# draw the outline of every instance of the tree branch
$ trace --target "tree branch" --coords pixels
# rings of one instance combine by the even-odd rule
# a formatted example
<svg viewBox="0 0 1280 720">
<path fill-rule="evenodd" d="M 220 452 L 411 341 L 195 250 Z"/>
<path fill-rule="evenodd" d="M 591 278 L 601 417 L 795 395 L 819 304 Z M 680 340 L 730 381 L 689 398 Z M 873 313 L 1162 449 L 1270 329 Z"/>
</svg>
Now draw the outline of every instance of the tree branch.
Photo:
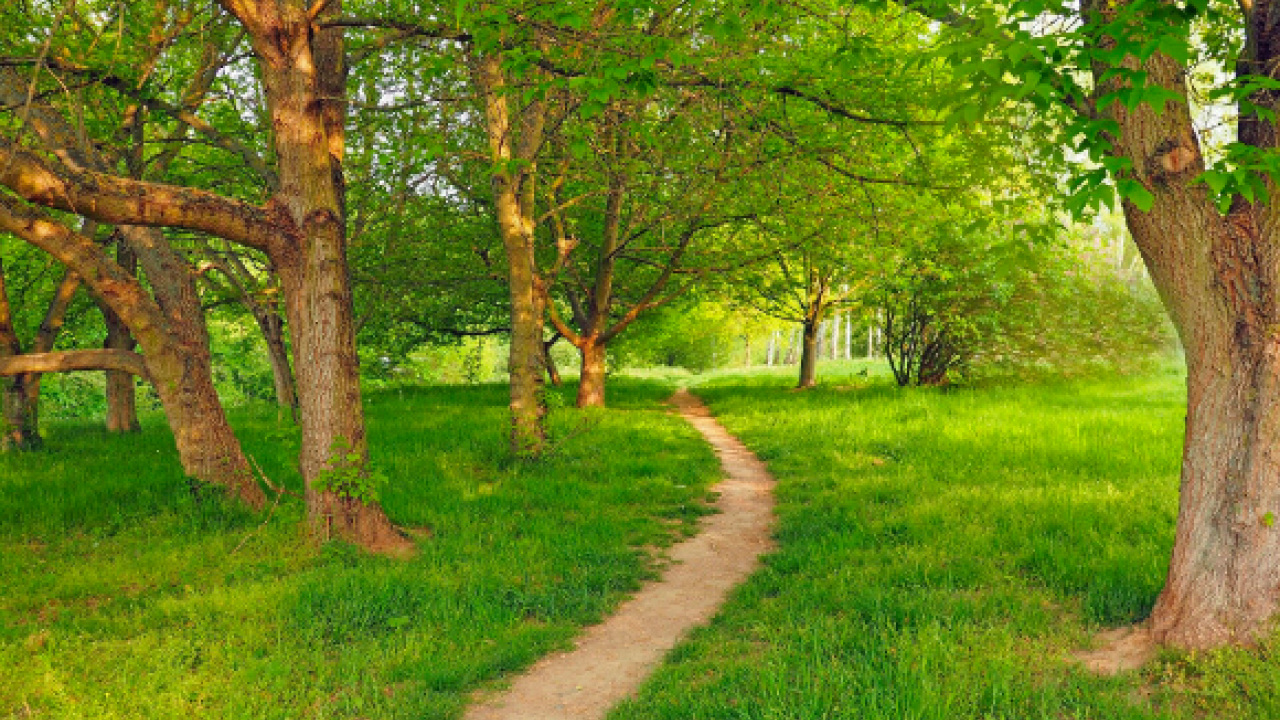
<svg viewBox="0 0 1280 720">
<path fill-rule="evenodd" d="M 44 353 L 34 353 L 0 358 L 0 376 L 11 376 L 35 373 L 39 374 L 81 371 L 123 371 L 145 379 L 149 379 L 143 356 L 131 351 L 107 349 L 94 349 L 90 350 L 75 350 Z"/>
<path fill-rule="evenodd" d="M 205 232 L 265 251 L 280 232 L 282 214 L 198 189 L 128 179 L 88 170 L 55 169 L 37 156 L 21 149 L 11 141 L 0 137 L 0 183 L 32 203 L 89 217 L 104 223 L 161 227 L 176 227 Z"/>
</svg>

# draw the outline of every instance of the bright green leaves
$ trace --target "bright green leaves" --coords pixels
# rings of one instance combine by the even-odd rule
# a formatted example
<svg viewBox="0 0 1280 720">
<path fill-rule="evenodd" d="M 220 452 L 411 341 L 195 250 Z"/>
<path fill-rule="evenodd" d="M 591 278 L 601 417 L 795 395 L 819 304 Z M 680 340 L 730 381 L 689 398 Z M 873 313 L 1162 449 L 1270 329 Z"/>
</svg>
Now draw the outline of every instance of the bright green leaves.
<svg viewBox="0 0 1280 720">
<path fill-rule="evenodd" d="M 325 468 L 312 483 L 317 492 L 332 493 L 343 499 L 353 500 L 366 505 L 378 502 L 380 489 L 386 482 L 386 476 L 375 470 L 371 469 L 363 452 L 355 448 L 344 438 L 338 437 L 331 445 L 329 458 L 325 464 Z"/>
<path fill-rule="evenodd" d="M 1250 203 L 1269 201 L 1267 178 L 1280 178 L 1280 154 L 1273 150 L 1267 150 L 1233 142 L 1227 147 L 1223 161 L 1203 173 L 1197 180 L 1207 186 L 1220 212 L 1227 213 L 1237 196 Z"/>
</svg>

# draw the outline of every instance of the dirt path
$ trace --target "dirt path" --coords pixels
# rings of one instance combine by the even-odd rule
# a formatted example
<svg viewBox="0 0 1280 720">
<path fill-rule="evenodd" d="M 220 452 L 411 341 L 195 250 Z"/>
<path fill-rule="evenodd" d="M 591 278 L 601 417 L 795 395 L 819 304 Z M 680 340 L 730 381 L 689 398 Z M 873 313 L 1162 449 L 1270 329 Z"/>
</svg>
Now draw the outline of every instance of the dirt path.
<svg viewBox="0 0 1280 720">
<path fill-rule="evenodd" d="M 682 389 L 671 399 L 682 416 L 702 433 L 718 454 L 727 478 L 712 488 L 721 495 L 716 505 L 721 513 L 704 518 L 700 534 L 670 548 L 671 565 L 660 580 L 645 586 L 602 624 L 587 629 L 574 651 L 547 656 L 514 681 L 509 690 L 469 707 L 464 720 L 589 720 L 603 717 L 615 704 L 634 692 L 688 630 L 709 620 L 732 589 L 757 567 L 759 555 L 771 548 L 770 531 L 773 521 L 772 480 L 761 461 L 711 417 L 705 405 Z"/>
</svg>

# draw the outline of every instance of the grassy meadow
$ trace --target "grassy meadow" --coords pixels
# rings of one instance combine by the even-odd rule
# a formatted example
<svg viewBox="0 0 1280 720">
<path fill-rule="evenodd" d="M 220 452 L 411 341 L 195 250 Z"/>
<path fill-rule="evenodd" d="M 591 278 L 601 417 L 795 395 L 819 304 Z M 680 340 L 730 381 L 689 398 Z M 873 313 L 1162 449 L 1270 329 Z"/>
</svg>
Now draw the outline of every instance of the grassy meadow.
<svg viewBox="0 0 1280 720">
<path fill-rule="evenodd" d="M 47 450 L 0 457 L 0 718 L 457 718 L 470 693 L 568 643 L 579 627 L 600 618 L 655 571 L 660 547 L 694 528 L 718 471 L 709 447 L 660 405 L 676 381 L 690 382 L 722 421 L 760 455 L 779 479 L 779 547 L 712 623 L 676 649 L 639 695 L 611 713 L 611 720 L 1013 719 L 1280 718 L 1280 639 L 1250 652 L 1166 653 L 1145 670 L 1109 678 L 1090 676 L 1068 660 L 1101 630 L 1135 622 L 1147 613 L 1162 583 L 1174 524 L 1184 398 L 1181 374 L 1171 369 L 1146 376 L 899 391 L 879 370 L 856 363 L 825 365 L 816 391 L 793 392 L 793 368 L 679 378 L 616 379 L 610 387 L 611 409 L 584 413 L 567 408 L 572 387 L 555 395 L 558 450 L 544 463 L 512 462 L 503 453 L 505 387 L 493 386 L 420 388 L 374 393 L 368 399 L 373 456 L 388 478 L 383 503 L 396 522 L 430 533 L 410 562 L 369 557 L 339 543 L 316 548 L 301 532 L 301 502 L 285 497 L 267 522 L 188 488 L 158 417 L 137 437 L 108 437 L 93 423 L 52 423 Z M 263 407 L 234 416 L 247 450 L 268 476 L 297 489 L 295 432 Z"/>
<path fill-rule="evenodd" d="M 1280 718 L 1280 641 L 1252 653 L 1231 651 L 1195 656 L 1167 653 L 1143 671 L 1108 679 L 1089 675 L 1068 661 L 1072 650 L 1088 647 L 1099 630 L 1130 624 L 1146 616 L 1161 586 L 1172 542 L 1185 401 L 1182 374 L 1172 369 L 1139 378 L 1114 378 L 969 388 L 899 390 L 878 374 L 847 365 L 825 368 L 825 385 L 811 392 L 791 392 L 791 371 L 719 375 L 696 388 L 721 421 L 764 459 L 779 480 L 779 548 L 714 622 L 677 649 L 639 697 L 610 714 L 611 720 L 887 718 L 921 720 L 998 719 Z"/>
<path fill-rule="evenodd" d="M 301 533 L 302 503 L 286 496 L 268 522 L 189 490 L 159 417 L 140 436 L 108 437 L 94 423 L 53 424 L 43 452 L 0 456 L 0 718 L 449 718 L 458 716 L 471 691 L 566 644 L 580 626 L 598 619 L 654 572 L 656 550 L 690 529 L 706 511 L 706 487 L 718 477 L 715 458 L 694 431 L 659 405 L 671 391 L 664 385 L 632 381 L 612 387 L 613 408 L 603 412 L 560 411 L 557 432 L 564 440 L 551 460 L 538 464 L 513 463 L 503 456 L 506 390 L 498 386 L 431 388 L 374 394 L 368 399 L 371 444 L 377 465 L 391 480 L 382 497 L 389 514 L 401 524 L 430 531 L 418 557 L 407 562 L 366 556 L 340 543 L 317 548 Z M 297 488 L 295 431 L 278 425 L 273 408 L 234 417 L 247 451 L 271 478 Z"/>
</svg>

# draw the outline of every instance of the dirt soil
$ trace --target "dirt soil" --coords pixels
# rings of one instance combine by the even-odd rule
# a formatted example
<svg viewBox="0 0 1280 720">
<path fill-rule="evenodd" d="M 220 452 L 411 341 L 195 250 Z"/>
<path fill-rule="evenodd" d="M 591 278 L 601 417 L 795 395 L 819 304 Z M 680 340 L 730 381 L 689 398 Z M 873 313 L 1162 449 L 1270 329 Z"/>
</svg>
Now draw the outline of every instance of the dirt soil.
<svg viewBox="0 0 1280 720">
<path fill-rule="evenodd" d="M 678 412 L 700 432 L 714 448 L 728 477 L 711 489 L 720 494 L 716 506 L 720 512 L 704 519 L 699 534 L 669 549 L 671 564 L 661 579 L 645 586 L 603 623 L 587 629 L 574 650 L 545 657 L 513 682 L 507 691 L 480 699 L 465 713 L 465 720 L 586 720 L 601 718 L 616 704 L 635 692 L 668 652 L 691 628 L 709 621 L 731 590 L 757 568 L 759 556 L 772 548 L 773 504 L 773 480 L 757 457 L 713 419 L 705 406 L 695 397 L 682 389 L 671 399 Z"/>
<path fill-rule="evenodd" d="M 1141 668 L 1156 656 L 1157 646 L 1148 630 L 1140 627 L 1128 627 L 1107 631 L 1099 634 L 1094 641 L 1101 647 L 1095 650 L 1074 652 L 1072 657 L 1087 669 L 1095 674 L 1112 675 Z"/>
</svg>

